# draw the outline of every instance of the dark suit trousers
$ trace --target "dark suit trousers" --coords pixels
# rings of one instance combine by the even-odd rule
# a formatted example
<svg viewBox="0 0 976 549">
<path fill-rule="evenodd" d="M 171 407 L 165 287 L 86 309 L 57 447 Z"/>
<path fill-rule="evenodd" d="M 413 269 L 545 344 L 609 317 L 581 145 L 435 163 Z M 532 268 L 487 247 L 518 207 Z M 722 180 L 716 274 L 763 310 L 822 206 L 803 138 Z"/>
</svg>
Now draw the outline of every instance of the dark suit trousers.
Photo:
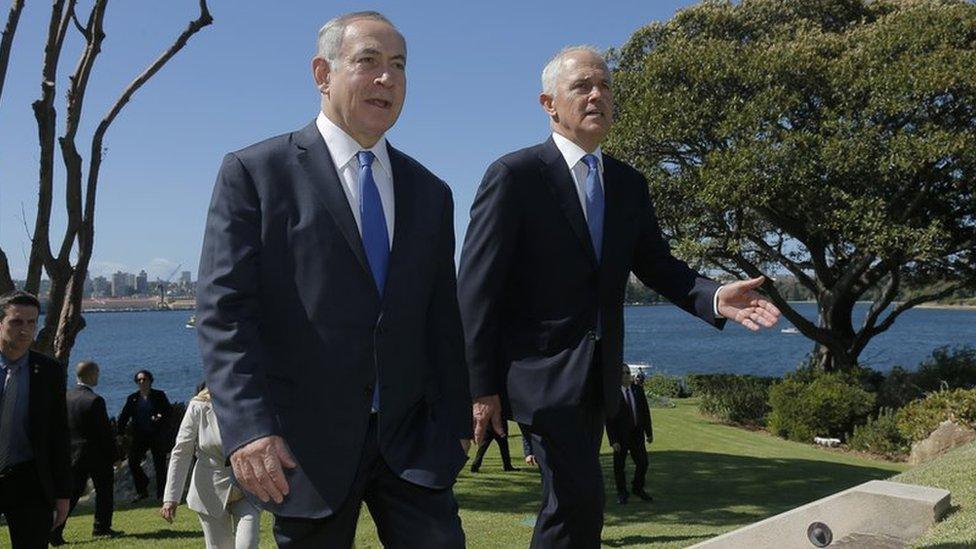
<svg viewBox="0 0 976 549">
<path fill-rule="evenodd" d="M 643 490 L 645 486 L 645 479 L 648 466 L 648 456 L 641 431 L 635 429 L 621 441 L 621 451 L 614 452 L 613 459 L 614 474 L 617 494 L 622 495 L 628 494 L 626 479 L 626 458 L 629 453 L 635 466 L 635 470 L 631 488 L 635 492 Z"/>
<path fill-rule="evenodd" d="M 386 464 L 378 449 L 376 419 L 374 415 L 370 421 L 358 469 L 347 499 L 335 514 L 321 519 L 295 518 L 276 516 L 274 524 L 275 541 L 281 549 L 348 549 L 353 543 L 361 505 L 365 502 L 374 520 L 382 546 L 389 549 L 406 548 L 454 549 L 465 547 L 465 539 L 458 513 L 458 506 L 451 489 L 434 490 L 409 483 L 395 475 Z"/>
<path fill-rule="evenodd" d="M 74 485 L 69 508 L 69 518 L 73 511 L 87 484 L 88 479 L 91 478 L 94 486 L 95 494 L 95 510 L 93 526 L 93 531 L 106 530 L 111 528 L 114 505 L 114 475 L 112 463 L 93 464 L 90 460 L 81 460 L 73 465 L 72 470 Z M 63 533 L 66 523 L 56 528 L 56 533 Z"/>
<path fill-rule="evenodd" d="M 32 463 L 14 465 L 0 481 L 0 511 L 6 518 L 13 549 L 42 549 L 48 547 L 48 541 L 53 519 L 53 506 L 43 498 L 37 471 Z"/>
<path fill-rule="evenodd" d="M 542 476 L 542 505 L 537 518 L 530 547 L 534 549 L 596 549 L 600 547 L 603 522 L 604 494 L 603 474 L 599 460 L 599 452 L 603 436 L 604 416 L 599 378 L 599 360 L 594 360 L 586 387 L 584 397 L 580 405 L 538 414 L 533 426 L 522 426 L 530 433 L 533 450 Z M 595 354 L 599 357 L 599 345 Z"/>
<path fill-rule="evenodd" d="M 504 469 L 512 469 L 510 454 L 507 437 L 499 437 L 490 426 L 486 433 L 485 440 L 479 446 L 475 458 L 472 463 L 471 468 L 472 472 L 476 472 L 480 469 L 484 456 L 493 440 L 497 442 L 502 460 Z"/>
<path fill-rule="evenodd" d="M 148 494 L 148 478 L 141 466 L 141 462 L 145 455 L 147 450 L 151 452 L 156 479 L 156 499 L 162 499 L 165 486 L 167 469 L 166 460 L 166 454 L 169 450 L 166 446 L 165 437 L 160 435 L 141 435 L 137 433 L 133 437 L 131 445 L 127 456 L 128 464 L 136 490 L 140 494 Z"/>
</svg>

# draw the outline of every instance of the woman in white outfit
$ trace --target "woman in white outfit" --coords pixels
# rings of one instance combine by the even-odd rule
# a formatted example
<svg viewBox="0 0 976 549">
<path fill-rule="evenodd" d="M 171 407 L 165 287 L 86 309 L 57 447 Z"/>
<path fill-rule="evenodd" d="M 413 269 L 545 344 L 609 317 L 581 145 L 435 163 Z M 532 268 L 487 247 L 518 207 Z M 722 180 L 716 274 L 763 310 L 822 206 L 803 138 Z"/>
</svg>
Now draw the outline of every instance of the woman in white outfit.
<svg viewBox="0 0 976 549">
<path fill-rule="evenodd" d="M 171 453 L 162 508 L 158 511 L 165 520 L 172 522 L 179 504 L 193 455 L 197 458 L 187 496 L 187 506 L 198 514 L 208 549 L 257 549 L 259 541 L 260 510 L 247 501 L 232 479 L 230 467 L 225 465 L 220 434 L 208 389 L 203 388 L 189 403 Z"/>
</svg>

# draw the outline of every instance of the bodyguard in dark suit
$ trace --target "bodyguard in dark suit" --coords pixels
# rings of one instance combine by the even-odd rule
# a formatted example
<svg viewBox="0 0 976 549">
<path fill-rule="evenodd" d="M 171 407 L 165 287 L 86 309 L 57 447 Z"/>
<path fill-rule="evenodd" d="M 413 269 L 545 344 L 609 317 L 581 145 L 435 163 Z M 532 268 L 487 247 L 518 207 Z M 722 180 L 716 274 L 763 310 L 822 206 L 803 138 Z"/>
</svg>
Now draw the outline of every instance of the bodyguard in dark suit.
<svg viewBox="0 0 976 549">
<path fill-rule="evenodd" d="M 99 380 L 99 366 L 96 362 L 82 361 L 76 367 L 77 384 L 67 391 L 66 399 L 71 450 L 71 467 L 74 484 L 69 507 L 70 516 L 91 477 L 95 493 L 95 510 L 92 536 L 116 537 L 123 533 L 111 528 L 114 505 L 114 465 L 117 457 L 117 450 L 114 431 L 108 416 L 104 399 L 93 391 Z M 53 530 L 51 537 L 51 545 L 57 546 L 64 543 L 63 534 L 65 523 Z"/>
<path fill-rule="evenodd" d="M 71 488 L 67 418 L 65 406 L 65 370 L 56 360 L 29 350 L 34 338 L 40 305 L 36 297 L 25 292 L 15 292 L 0 297 L 0 512 L 5 516 L 13 549 L 32 549 L 46 547 L 52 527 L 63 523 L 67 515 Z"/>
<path fill-rule="evenodd" d="M 405 40 L 386 18 L 372 11 L 337 17 L 322 28 L 312 68 L 322 99 L 320 116 L 301 130 L 267 140 L 227 156 L 219 173 L 209 213 L 200 266 L 197 325 L 206 373 L 226 451 L 238 480 L 257 504 L 275 513 L 275 540 L 284 547 L 350 547 L 363 501 L 368 505 L 384 547 L 463 547 L 464 539 L 451 486 L 463 464 L 471 433 L 470 400 L 456 292 L 452 195 L 446 184 L 410 157 L 389 145 L 384 135 L 398 117 L 405 96 Z"/>
<path fill-rule="evenodd" d="M 626 504 L 629 496 L 626 483 L 626 458 L 628 453 L 636 466 L 631 487 L 632 492 L 643 500 L 649 501 L 653 499 L 645 490 L 645 482 L 648 465 L 648 456 L 644 440 L 649 444 L 653 442 L 653 428 L 648 403 L 642 385 L 632 380 L 629 368 L 624 364 L 619 392 L 619 403 L 617 413 L 607 419 L 606 425 L 608 438 L 613 451 L 613 466 L 618 504 Z"/>
<path fill-rule="evenodd" d="M 605 416 L 616 412 L 623 339 L 623 298 L 628 275 L 632 270 L 640 280 L 704 322 L 722 327 L 721 316 L 735 318 L 752 329 L 773 324 L 777 311 L 752 291 L 763 279 L 732 283 L 722 288 L 673 257 L 661 234 L 644 178 L 633 168 L 600 151 L 600 144 L 610 128 L 613 112 L 610 73 L 598 51 L 579 46 L 562 51 L 544 68 L 540 101 L 551 122 L 554 136 L 545 142 L 504 156 L 489 166 L 474 201 L 460 264 L 459 289 L 473 396 L 476 440 L 480 442 L 486 425 L 500 433 L 503 413 L 528 427 L 543 479 L 543 502 L 533 535 L 532 547 L 571 547 L 575 549 L 599 546 L 602 526 L 603 488 L 598 456 Z"/>
<path fill-rule="evenodd" d="M 163 391 L 152 388 L 153 376 L 148 370 L 139 370 L 133 378 L 139 389 L 128 396 L 118 418 L 117 426 L 119 434 L 123 434 L 131 419 L 133 424 L 131 442 L 127 454 L 128 465 L 137 493 L 136 501 L 148 496 L 148 477 L 142 468 L 141 463 L 147 451 L 151 454 L 154 468 L 157 500 L 162 500 L 165 484 L 167 466 L 166 457 L 172 446 L 172 435 L 171 426 L 172 405 Z"/>
</svg>

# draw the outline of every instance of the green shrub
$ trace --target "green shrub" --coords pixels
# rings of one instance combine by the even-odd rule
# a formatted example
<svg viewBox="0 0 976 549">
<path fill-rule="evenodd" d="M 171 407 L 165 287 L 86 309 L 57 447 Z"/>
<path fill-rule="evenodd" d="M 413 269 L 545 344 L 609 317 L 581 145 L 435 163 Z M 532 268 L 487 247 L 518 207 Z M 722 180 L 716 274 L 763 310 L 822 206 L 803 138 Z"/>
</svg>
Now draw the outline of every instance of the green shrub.
<svg viewBox="0 0 976 549">
<path fill-rule="evenodd" d="M 699 410 L 702 414 L 730 423 L 754 426 L 763 426 L 769 410 L 768 399 L 770 387 L 777 379 L 745 375 L 717 374 L 706 375 L 688 375 L 688 381 L 694 395 L 700 397 Z"/>
<path fill-rule="evenodd" d="M 682 378 L 675 376 L 663 374 L 652 374 L 644 380 L 644 390 L 647 395 L 655 395 L 660 397 L 677 398 L 685 398 L 690 395 Z"/>
<path fill-rule="evenodd" d="M 882 407 L 898 409 L 915 400 L 924 397 L 924 393 L 918 385 L 915 373 L 906 370 L 899 366 L 895 366 L 889 373 L 877 390 L 877 404 Z"/>
<path fill-rule="evenodd" d="M 922 398 L 929 393 L 960 388 L 966 389 L 976 387 L 976 348 L 963 346 L 954 348 L 942 347 L 935 349 L 930 357 L 921 363 L 917 371 L 910 372 L 896 365 L 878 388 L 878 405 L 887 407 L 900 408 L 913 401 Z"/>
<path fill-rule="evenodd" d="M 911 442 L 922 440 L 928 437 L 935 428 L 942 422 L 949 419 L 964 424 L 976 427 L 976 389 L 956 389 L 933 393 L 923 399 L 912 402 L 900 410 L 897 415 L 897 423 L 898 429 L 902 436 Z"/>
<path fill-rule="evenodd" d="M 856 425 L 848 442 L 851 449 L 892 457 L 897 457 L 905 455 L 909 448 L 908 442 L 902 435 L 898 429 L 896 412 L 889 408 L 882 408 L 876 417 L 869 417 L 865 425 Z"/>
<path fill-rule="evenodd" d="M 930 358 L 923 362 L 916 373 L 917 383 L 925 393 L 944 389 L 967 389 L 976 388 L 976 347 L 963 346 L 950 349 L 944 346 L 934 350 Z"/>
<path fill-rule="evenodd" d="M 821 375 L 811 381 L 789 377 L 771 387 L 769 400 L 771 408 L 767 423 L 768 429 L 774 434 L 793 440 L 810 443 L 815 436 L 826 436 L 846 439 L 856 425 L 862 423 L 874 408 L 875 396 L 861 387 L 855 378 L 845 373 L 830 373 Z"/>
</svg>

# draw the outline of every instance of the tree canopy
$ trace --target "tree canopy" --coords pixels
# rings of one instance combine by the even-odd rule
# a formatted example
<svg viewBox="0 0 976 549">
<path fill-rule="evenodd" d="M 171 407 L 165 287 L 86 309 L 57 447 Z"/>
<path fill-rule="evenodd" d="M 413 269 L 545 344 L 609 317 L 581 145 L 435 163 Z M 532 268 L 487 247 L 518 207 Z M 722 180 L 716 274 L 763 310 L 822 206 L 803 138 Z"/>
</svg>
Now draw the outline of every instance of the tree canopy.
<svg viewBox="0 0 976 549">
<path fill-rule="evenodd" d="M 898 316 L 912 307 L 976 285 L 976 94 L 976 5 L 952 0 L 744 0 L 738 3 L 711 0 L 682 11 L 667 23 L 653 23 L 637 31 L 623 47 L 610 53 L 618 117 L 605 148 L 635 165 L 646 175 L 663 227 L 678 254 L 737 277 L 788 272 L 817 298 L 820 322 L 809 322 L 793 309 L 771 282 L 763 288 L 801 332 L 816 342 L 814 359 L 826 370 L 851 368 L 870 339 L 889 328 Z M 928 287 L 937 281 L 940 289 L 895 302 L 903 286 Z M 855 302 L 873 298 L 866 317 L 854 319 Z"/>
</svg>

